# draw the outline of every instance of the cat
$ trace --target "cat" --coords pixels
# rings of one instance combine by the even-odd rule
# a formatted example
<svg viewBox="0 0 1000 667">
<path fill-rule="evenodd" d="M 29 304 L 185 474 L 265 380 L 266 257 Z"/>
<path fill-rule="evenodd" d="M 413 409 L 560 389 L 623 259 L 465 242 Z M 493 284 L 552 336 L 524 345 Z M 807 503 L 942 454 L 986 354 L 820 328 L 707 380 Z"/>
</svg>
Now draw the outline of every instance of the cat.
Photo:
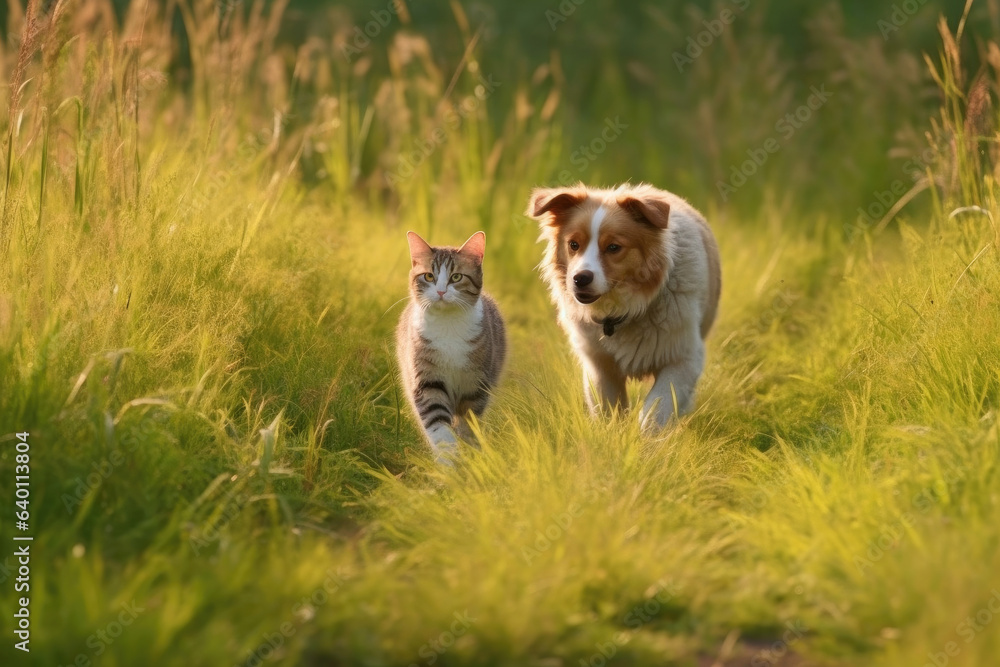
<svg viewBox="0 0 1000 667">
<path fill-rule="evenodd" d="M 482 231 L 476 233 L 459 248 L 430 246 L 413 231 L 407 233 L 411 263 L 409 278 L 410 301 L 401 316 L 397 331 L 397 354 L 405 392 L 438 463 L 450 463 L 457 451 L 458 438 L 474 443 L 467 419 L 470 412 L 480 418 L 487 408 L 504 366 L 507 348 L 505 325 L 495 301 L 482 290 L 485 235 Z"/>
</svg>

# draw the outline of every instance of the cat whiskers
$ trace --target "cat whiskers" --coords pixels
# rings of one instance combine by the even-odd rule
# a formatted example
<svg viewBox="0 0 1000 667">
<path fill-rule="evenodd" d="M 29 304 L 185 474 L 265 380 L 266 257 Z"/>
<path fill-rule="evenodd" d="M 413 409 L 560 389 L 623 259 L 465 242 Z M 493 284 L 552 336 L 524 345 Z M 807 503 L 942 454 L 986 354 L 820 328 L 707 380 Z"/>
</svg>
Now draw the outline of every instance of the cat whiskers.
<svg viewBox="0 0 1000 667">
<path fill-rule="evenodd" d="M 408 300 L 411 298 L 409 295 L 407 295 L 394 303 L 387 309 L 379 319 L 380 319 L 390 312 L 398 304 Z"/>
</svg>

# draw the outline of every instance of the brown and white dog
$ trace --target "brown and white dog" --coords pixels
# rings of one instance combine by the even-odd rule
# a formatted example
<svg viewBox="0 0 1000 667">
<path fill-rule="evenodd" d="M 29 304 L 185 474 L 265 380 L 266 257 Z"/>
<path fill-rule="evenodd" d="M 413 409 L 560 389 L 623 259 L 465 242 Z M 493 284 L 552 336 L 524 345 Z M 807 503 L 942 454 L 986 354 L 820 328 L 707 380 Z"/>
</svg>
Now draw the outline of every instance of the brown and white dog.
<svg viewBox="0 0 1000 667">
<path fill-rule="evenodd" d="M 559 312 L 559 320 L 584 368 L 584 394 L 592 414 L 602 407 L 621 408 L 627 405 L 626 379 L 652 377 L 654 382 L 639 416 L 644 429 L 666 426 L 674 412 L 686 413 L 693 404 L 694 390 L 705 364 L 705 339 L 716 317 L 721 285 L 718 247 L 704 217 L 681 197 L 645 184 L 607 189 L 592 189 L 580 184 L 567 188 L 539 188 L 532 192 L 526 214 L 538 220 L 548 249 L 540 266 Z"/>
</svg>

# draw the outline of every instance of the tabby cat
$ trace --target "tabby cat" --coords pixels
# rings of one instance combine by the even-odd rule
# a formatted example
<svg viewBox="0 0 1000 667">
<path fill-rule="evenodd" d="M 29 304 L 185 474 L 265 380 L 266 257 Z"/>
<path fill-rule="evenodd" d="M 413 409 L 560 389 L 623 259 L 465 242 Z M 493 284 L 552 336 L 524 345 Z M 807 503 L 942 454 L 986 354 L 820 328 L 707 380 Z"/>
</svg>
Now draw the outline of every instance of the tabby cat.
<svg viewBox="0 0 1000 667">
<path fill-rule="evenodd" d="M 429 246 L 417 233 L 407 232 L 412 267 L 410 273 L 410 301 L 401 316 L 397 331 L 397 353 L 405 391 L 438 462 L 448 462 L 457 450 L 457 436 L 469 442 L 473 437 L 466 420 L 469 412 L 481 417 L 490 400 L 490 393 L 498 382 L 506 355 L 506 335 L 503 320 L 495 301 L 482 291 L 485 234 L 477 231 L 461 248 Z"/>
</svg>

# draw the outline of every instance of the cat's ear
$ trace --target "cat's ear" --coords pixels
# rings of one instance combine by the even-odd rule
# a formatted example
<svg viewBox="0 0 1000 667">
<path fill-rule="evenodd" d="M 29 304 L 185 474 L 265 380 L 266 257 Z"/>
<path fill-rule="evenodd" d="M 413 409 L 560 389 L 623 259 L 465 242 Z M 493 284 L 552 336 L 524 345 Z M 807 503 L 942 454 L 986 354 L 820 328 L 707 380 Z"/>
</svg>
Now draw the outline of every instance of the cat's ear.
<svg viewBox="0 0 1000 667">
<path fill-rule="evenodd" d="M 407 235 L 411 260 L 411 265 L 415 266 L 419 259 L 431 256 L 433 252 L 432 248 L 416 233 L 408 230 Z"/>
<path fill-rule="evenodd" d="M 485 233 L 482 231 L 478 231 L 465 242 L 459 250 L 459 253 L 469 256 L 475 259 L 477 263 L 482 263 L 485 252 Z"/>
</svg>

